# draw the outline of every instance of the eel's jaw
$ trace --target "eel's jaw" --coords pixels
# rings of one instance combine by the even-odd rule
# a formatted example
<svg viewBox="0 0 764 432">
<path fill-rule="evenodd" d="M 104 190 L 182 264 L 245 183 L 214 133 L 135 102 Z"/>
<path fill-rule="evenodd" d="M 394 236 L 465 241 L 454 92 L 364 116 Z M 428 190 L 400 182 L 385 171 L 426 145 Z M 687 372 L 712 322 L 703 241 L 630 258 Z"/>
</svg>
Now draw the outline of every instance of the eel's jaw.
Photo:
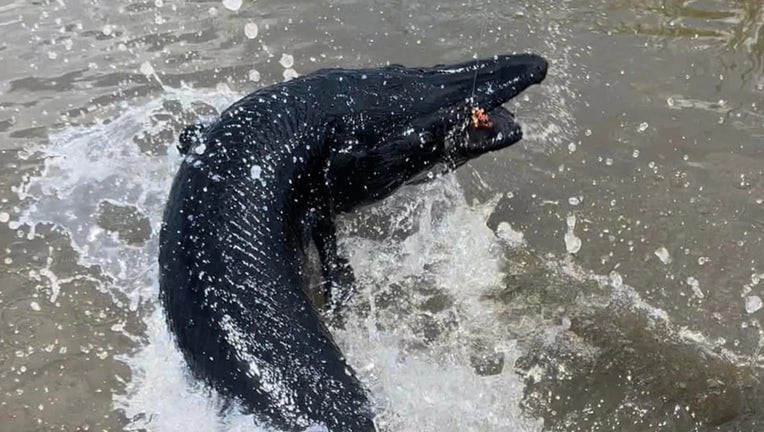
<svg viewBox="0 0 764 432">
<path fill-rule="evenodd" d="M 461 165 L 469 160 L 486 153 L 506 148 L 520 141 L 523 136 L 522 128 L 515 120 L 514 115 L 501 106 L 488 112 L 487 115 L 491 125 L 476 127 L 468 121 L 452 130 L 445 140 L 445 158 L 448 164 L 453 168 Z"/>
</svg>

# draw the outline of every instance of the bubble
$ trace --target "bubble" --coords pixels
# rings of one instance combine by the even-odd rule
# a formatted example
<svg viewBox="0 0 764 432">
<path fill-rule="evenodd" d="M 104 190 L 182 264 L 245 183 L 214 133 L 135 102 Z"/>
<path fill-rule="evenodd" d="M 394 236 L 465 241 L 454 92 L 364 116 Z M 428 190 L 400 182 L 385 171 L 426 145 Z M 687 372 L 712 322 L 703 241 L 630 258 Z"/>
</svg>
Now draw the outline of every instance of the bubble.
<svg viewBox="0 0 764 432">
<path fill-rule="evenodd" d="M 578 206 L 580 204 L 581 200 L 577 197 L 573 196 L 575 197 L 569 197 L 568 201 L 570 205 L 574 206 Z"/>
<path fill-rule="evenodd" d="M 108 24 L 102 28 L 102 33 L 107 36 L 111 35 L 113 31 L 113 26 Z"/>
<path fill-rule="evenodd" d="M 247 38 L 252 39 L 256 38 L 259 32 L 258 25 L 255 23 L 249 22 L 251 23 L 247 23 L 244 27 L 244 32 Z"/>
<path fill-rule="evenodd" d="M 0 212 L 0 223 L 7 223 L 10 219 L 10 217 L 9 213 L 5 212 Z"/>
<path fill-rule="evenodd" d="M 238 11 L 242 5 L 242 0 L 223 0 L 222 3 L 224 7 L 232 11 Z"/>
<path fill-rule="evenodd" d="M 633 158 L 638 158 L 640 154 L 640 150 L 638 149 L 634 149 L 632 155 Z"/>
<path fill-rule="evenodd" d="M 254 70 L 250 70 L 248 74 L 249 80 L 255 82 L 259 82 L 261 79 L 261 75 L 259 71 L 252 69 Z"/>
<path fill-rule="evenodd" d="M 279 62 L 283 67 L 288 69 L 293 67 L 294 63 L 294 57 L 290 54 L 283 53 Z"/>
<path fill-rule="evenodd" d="M 612 287 L 617 289 L 621 287 L 623 284 L 623 279 L 619 272 L 613 271 L 609 274 L 609 276 L 610 282 Z"/>
</svg>

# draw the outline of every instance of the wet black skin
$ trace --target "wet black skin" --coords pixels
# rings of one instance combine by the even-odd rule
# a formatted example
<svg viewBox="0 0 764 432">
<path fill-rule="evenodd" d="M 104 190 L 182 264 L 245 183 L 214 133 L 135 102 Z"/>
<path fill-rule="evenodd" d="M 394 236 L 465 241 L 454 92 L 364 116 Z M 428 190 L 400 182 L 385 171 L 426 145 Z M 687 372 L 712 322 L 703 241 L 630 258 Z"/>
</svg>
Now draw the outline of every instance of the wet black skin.
<svg viewBox="0 0 764 432">
<path fill-rule="evenodd" d="M 374 411 L 365 389 L 345 361 L 306 291 L 304 272 L 307 251 L 313 241 L 319 251 L 329 306 L 335 308 L 349 300 L 353 279 L 347 261 L 337 255 L 334 215 L 380 200 L 425 171 L 444 165 L 451 170 L 482 154 L 504 148 L 522 139 L 521 130 L 503 104 L 546 76 L 547 62 L 539 56 L 526 54 L 501 56 L 457 65 L 416 68 L 397 66 L 363 70 L 322 70 L 285 83 L 258 90 L 232 105 L 212 125 L 187 127 L 180 139 L 185 158 L 176 176 L 167 203 L 160 240 L 160 297 L 169 325 L 194 376 L 235 400 L 265 423 L 286 431 L 300 431 L 312 424 L 322 424 L 334 432 L 374 431 Z M 469 126 L 470 107 L 485 108 L 494 126 L 478 129 Z"/>
</svg>

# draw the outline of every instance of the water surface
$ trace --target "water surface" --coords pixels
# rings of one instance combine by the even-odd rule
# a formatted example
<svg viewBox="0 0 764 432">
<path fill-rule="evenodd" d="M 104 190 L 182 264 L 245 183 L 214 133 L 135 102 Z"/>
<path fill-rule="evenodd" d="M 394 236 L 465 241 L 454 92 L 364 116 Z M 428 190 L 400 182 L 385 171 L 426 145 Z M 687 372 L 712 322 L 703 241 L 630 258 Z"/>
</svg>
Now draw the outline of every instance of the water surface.
<svg viewBox="0 0 764 432">
<path fill-rule="evenodd" d="M 407 188 L 384 202 L 342 218 L 342 249 L 350 256 L 363 289 L 335 335 L 377 400 L 381 431 L 764 431 L 762 300 L 764 200 L 764 66 L 764 6 L 758 1 L 591 0 L 551 1 L 253 1 L 59 1 L 14 2 L 0 7 L 0 150 L 0 430 L 19 431 L 90 430 L 203 431 L 253 430 L 251 419 L 221 405 L 215 397 L 189 379 L 168 334 L 157 301 L 156 243 L 165 197 L 180 158 L 173 146 L 183 125 L 213 115 L 249 91 L 324 67 L 365 67 L 395 63 L 428 65 L 516 51 L 537 51 L 553 63 L 547 81 L 512 103 L 527 131 L 521 145 L 481 158 L 432 184 Z"/>
</svg>

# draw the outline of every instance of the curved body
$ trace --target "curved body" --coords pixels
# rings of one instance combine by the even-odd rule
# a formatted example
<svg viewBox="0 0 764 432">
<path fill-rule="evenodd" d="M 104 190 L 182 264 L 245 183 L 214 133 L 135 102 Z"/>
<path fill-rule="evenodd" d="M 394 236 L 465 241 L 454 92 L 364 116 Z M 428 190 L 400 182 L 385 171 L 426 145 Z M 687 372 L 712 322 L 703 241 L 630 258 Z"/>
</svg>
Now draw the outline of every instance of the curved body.
<svg viewBox="0 0 764 432">
<path fill-rule="evenodd" d="M 337 256 L 333 220 L 335 214 L 380 199 L 423 171 L 441 162 L 454 167 L 477 155 L 508 146 L 521 138 L 519 128 L 501 104 L 545 77 L 546 61 L 534 55 L 517 55 L 459 65 L 414 69 L 397 66 L 364 70 L 325 70 L 252 93 L 226 110 L 214 124 L 194 129 L 181 140 L 187 153 L 171 188 L 160 238 L 160 297 L 170 328 L 193 374 L 229 397 L 236 398 L 262 420 L 282 430 L 301 430 L 318 423 L 334 432 L 374 430 L 373 408 L 361 383 L 346 362 L 305 290 L 303 274 L 308 246 L 314 241 L 321 256 L 325 285 L 337 304 L 346 301 L 353 276 L 345 260 Z M 469 130 L 468 101 L 486 108 L 495 121 L 490 130 Z"/>
</svg>

